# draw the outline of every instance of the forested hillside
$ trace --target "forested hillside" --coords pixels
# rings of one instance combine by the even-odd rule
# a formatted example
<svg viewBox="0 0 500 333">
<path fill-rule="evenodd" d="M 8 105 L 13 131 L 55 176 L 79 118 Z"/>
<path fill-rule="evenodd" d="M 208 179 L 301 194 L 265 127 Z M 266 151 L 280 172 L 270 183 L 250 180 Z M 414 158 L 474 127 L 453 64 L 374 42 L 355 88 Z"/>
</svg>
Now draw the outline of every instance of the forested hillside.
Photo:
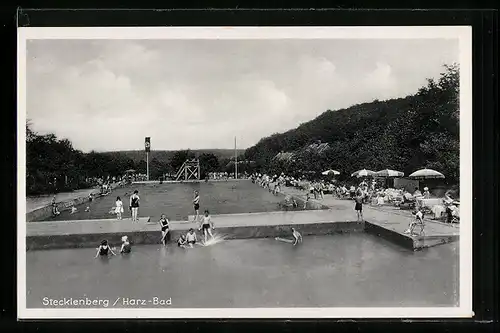
<svg viewBox="0 0 500 333">
<path fill-rule="evenodd" d="M 211 154 L 215 155 L 219 159 L 229 159 L 234 158 L 235 153 L 233 149 L 202 149 L 198 150 L 190 150 L 194 154 L 200 156 L 203 154 Z M 111 155 L 119 155 L 124 156 L 131 159 L 134 163 L 138 163 L 146 159 L 145 150 L 131 150 L 129 151 L 103 152 L 104 154 Z M 153 150 L 150 153 L 150 160 L 155 159 L 163 163 L 168 163 L 177 151 Z M 237 150 L 238 154 L 239 155 L 245 152 L 245 150 Z"/>
<path fill-rule="evenodd" d="M 458 182 L 459 170 L 459 70 L 457 65 L 446 65 L 438 81 L 428 79 L 427 85 L 413 95 L 404 98 L 366 103 L 335 111 L 328 110 L 315 119 L 301 125 L 293 130 L 261 139 L 257 144 L 246 151 L 244 158 L 255 161 L 259 170 L 276 172 L 319 171 L 332 168 L 341 172 L 343 177 L 347 177 L 354 171 L 365 168 L 377 171 L 386 168 L 403 171 L 408 174 L 420 168 L 427 167 L 443 172 L 449 182 Z M 321 153 L 302 148 L 319 141 L 328 144 L 328 148 Z M 286 159 L 273 158 L 280 152 L 293 152 L 294 158 Z"/>
</svg>

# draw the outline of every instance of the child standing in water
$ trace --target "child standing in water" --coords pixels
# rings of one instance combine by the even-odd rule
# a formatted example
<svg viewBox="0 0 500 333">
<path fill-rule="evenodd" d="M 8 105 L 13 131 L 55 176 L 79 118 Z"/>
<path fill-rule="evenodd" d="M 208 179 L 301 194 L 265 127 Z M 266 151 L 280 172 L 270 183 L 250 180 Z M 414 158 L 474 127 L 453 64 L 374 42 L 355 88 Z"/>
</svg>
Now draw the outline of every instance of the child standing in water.
<svg viewBox="0 0 500 333">
<path fill-rule="evenodd" d="M 109 245 L 107 240 L 103 240 L 97 250 L 96 258 L 99 256 L 103 257 L 106 256 L 106 258 L 109 254 L 110 251 L 112 253 L 110 254 L 116 255 L 113 251 Z"/>
<path fill-rule="evenodd" d="M 117 216 L 117 219 L 120 220 L 122 219 L 122 214 L 124 211 L 123 206 L 123 202 L 122 202 L 120 197 L 118 196 L 116 200 L 115 208 L 115 212 Z"/>
<path fill-rule="evenodd" d="M 214 229 L 214 226 L 211 220 L 211 217 L 208 210 L 205 210 L 204 215 L 202 218 L 202 221 L 199 230 L 203 229 L 203 231 L 205 242 L 207 242 L 208 235 L 210 235 L 211 238 L 213 238 L 212 229 Z"/>
<path fill-rule="evenodd" d="M 127 236 L 123 236 L 122 239 L 122 244 L 121 248 L 120 253 L 125 254 L 127 254 L 131 252 L 131 246 L 128 240 L 128 238 Z"/>
<path fill-rule="evenodd" d="M 130 208 L 132 212 L 132 221 L 134 222 L 138 221 L 138 215 L 139 201 L 140 199 L 138 195 L 138 191 L 136 189 L 133 194 L 130 197 Z"/>
<path fill-rule="evenodd" d="M 162 214 L 160 219 L 159 221 L 161 228 L 162 237 L 160 242 L 162 242 L 164 246 L 166 246 L 167 240 L 167 235 L 169 231 L 169 222 L 168 218 L 166 218 L 165 214 Z"/>
<path fill-rule="evenodd" d="M 194 221 L 198 221 L 199 217 L 199 210 L 200 204 L 199 206 L 200 200 L 199 193 L 198 191 L 194 191 L 194 196 L 193 203 L 195 214 L 195 216 Z"/>
</svg>

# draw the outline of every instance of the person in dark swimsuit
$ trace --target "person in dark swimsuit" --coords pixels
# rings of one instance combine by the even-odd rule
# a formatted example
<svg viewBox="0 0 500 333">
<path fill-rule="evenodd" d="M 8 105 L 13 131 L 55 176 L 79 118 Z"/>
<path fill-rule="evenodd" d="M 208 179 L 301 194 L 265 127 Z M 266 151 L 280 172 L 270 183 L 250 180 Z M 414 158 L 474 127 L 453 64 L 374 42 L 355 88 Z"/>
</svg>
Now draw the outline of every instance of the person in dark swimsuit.
<svg viewBox="0 0 500 333">
<path fill-rule="evenodd" d="M 186 236 L 185 235 L 181 235 L 177 242 L 178 247 L 180 247 L 185 248 L 187 244 Z"/>
<path fill-rule="evenodd" d="M 160 219 L 159 221 L 161 229 L 162 235 L 161 241 L 159 242 L 162 242 L 164 246 L 166 246 L 167 240 L 167 235 L 169 231 L 169 222 L 168 218 L 166 218 L 165 214 L 162 214 Z"/>
<path fill-rule="evenodd" d="M 362 207 L 363 203 L 363 195 L 361 191 L 361 190 L 358 189 L 357 195 L 355 198 L 355 210 L 357 213 L 357 220 L 360 221 L 360 220 L 363 221 Z"/>
<path fill-rule="evenodd" d="M 195 214 L 195 216 L 194 221 L 198 221 L 199 217 L 199 212 L 200 204 L 199 206 L 200 200 L 199 193 L 198 191 L 194 191 L 194 196 L 193 203 Z"/>
<path fill-rule="evenodd" d="M 113 251 L 109 245 L 107 240 L 103 240 L 100 245 L 97 249 L 97 252 L 95 257 L 101 256 L 102 257 L 107 257 L 109 254 L 110 253 L 114 255 L 116 255 Z"/>
<path fill-rule="evenodd" d="M 132 220 L 133 222 L 137 222 L 138 220 L 138 215 L 139 203 L 140 199 L 138 195 L 138 191 L 136 189 L 131 197 L 130 195 L 130 208 L 132 212 Z"/>
<path fill-rule="evenodd" d="M 131 245 L 129 241 L 127 236 L 123 236 L 122 239 L 122 246 L 120 252 L 120 253 L 125 254 L 129 254 L 131 251 Z"/>
</svg>

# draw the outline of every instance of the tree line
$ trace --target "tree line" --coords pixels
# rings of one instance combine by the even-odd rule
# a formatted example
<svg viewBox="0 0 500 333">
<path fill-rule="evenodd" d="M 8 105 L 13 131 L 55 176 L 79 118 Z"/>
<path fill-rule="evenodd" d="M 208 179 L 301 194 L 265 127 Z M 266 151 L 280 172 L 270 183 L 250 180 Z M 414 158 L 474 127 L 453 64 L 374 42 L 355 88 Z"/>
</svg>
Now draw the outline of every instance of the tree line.
<svg viewBox="0 0 500 333">
<path fill-rule="evenodd" d="M 144 152 L 142 152 L 142 159 L 136 157 L 137 153 L 132 154 L 125 152 L 97 152 L 93 151 L 86 153 L 74 148 L 68 139 L 58 139 L 55 134 L 39 134 L 32 130 L 29 120 L 26 124 L 26 185 L 27 195 L 34 195 L 87 188 L 96 184 L 92 181 L 99 178 L 104 179 L 123 176 L 127 170 L 135 170 L 134 174 L 147 174 L 147 165 Z M 209 172 L 234 172 L 234 160 L 228 156 L 228 151 L 221 151 L 225 157 L 221 157 L 209 152 L 200 153 L 197 151 L 184 150 L 171 152 L 152 151 L 149 166 L 150 180 L 157 180 L 166 175 L 176 173 L 187 158 L 199 158 L 202 178 L 206 177 Z"/>
<path fill-rule="evenodd" d="M 459 177 L 459 68 L 457 64 L 446 65 L 438 80 L 427 79 L 427 84 L 412 95 L 402 98 L 366 103 L 335 111 L 328 110 L 316 118 L 284 133 L 272 135 L 262 139 L 255 145 L 246 150 L 244 158 L 256 161 L 256 170 L 263 172 L 283 172 L 292 173 L 306 172 L 317 173 L 331 168 L 342 172 L 340 179 L 348 178 L 352 172 L 364 168 L 376 171 L 387 168 L 402 171 L 407 175 L 415 170 L 426 167 L 437 170 L 445 174 L 447 182 L 457 184 Z M 320 153 L 306 148 L 311 144 L 317 142 L 328 143 L 328 149 Z M 293 152 L 293 159 L 279 159 L 274 157 L 281 152 Z"/>
</svg>

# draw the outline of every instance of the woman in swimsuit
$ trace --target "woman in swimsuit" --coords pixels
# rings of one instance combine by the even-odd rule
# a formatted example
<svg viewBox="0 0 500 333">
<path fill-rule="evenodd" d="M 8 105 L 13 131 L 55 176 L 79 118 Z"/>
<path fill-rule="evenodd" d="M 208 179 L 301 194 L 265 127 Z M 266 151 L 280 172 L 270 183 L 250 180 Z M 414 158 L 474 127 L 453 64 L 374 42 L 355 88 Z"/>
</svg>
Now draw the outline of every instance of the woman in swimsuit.
<svg viewBox="0 0 500 333">
<path fill-rule="evenodd" d="M 165 217 L 165 214 L 162 214 L 160 219 L 159 222 L 161 227 L 162 237 L 160 242 L 162 242 L 164 246 L 166 246 L 167 240 L 167 235 L 169 231 L 169 222 L 168 218 Z"/>
<path fill-rule="evenodd" d="M 203 229 L 204 238 L 206 243 L 209 234 L 213 239 L 212 229 L 214 229 L 213 222 L 212 224 L 211 217 L 208 210 L 205 210 L 204 215 L 202 218 L 202 221 L 199 230 L 201 230 Z"/>
<path fill-rule="evenodd" d="M 123 236 L 122 239 L 122 244 L 121 248 L 120 253 L 125 254 L 127 254 L 131 252 L 131 245 L 128 240 L 128 238 L 127 236 Z"/>
<path fill-rule="evenodd" d="M 132 212 L 132 221 L 134 222 L 138 221 L 138 213 L 139 203 L 140 199 L 138 195 L 138 191 L 136 189 L 131 197 L 130 195 L 130 208 Z"/>
<path fill-rule="evenodd" d="M 357 195 L 355 198 L 355 210 L 357 213 L 357 221 L 359 222 L 360 220 L 363 221 L 362 207 L 363 203 L 363 194 L 361 190 L 359 188 L 357 194 Z"/>
<path fill-rule="evenodd" d="M 108 256 L 109 252 L 111 252 L 111 254 L 116 255 L 113 251 L 109 245 L 107 240 L 103 240 L 97 250 L 97 252 L 95 257 L 102 256 L 100 257 Z"/>
<path fill-rule="evenodd" d="M 195 234 L 193 229 L 191 228 L 187 234 L 186 236 L 187 244 L 191 247 L 193 247 L 194 244 L 196 244 L 197 240 L 196 234 Z"/>
</svg>

